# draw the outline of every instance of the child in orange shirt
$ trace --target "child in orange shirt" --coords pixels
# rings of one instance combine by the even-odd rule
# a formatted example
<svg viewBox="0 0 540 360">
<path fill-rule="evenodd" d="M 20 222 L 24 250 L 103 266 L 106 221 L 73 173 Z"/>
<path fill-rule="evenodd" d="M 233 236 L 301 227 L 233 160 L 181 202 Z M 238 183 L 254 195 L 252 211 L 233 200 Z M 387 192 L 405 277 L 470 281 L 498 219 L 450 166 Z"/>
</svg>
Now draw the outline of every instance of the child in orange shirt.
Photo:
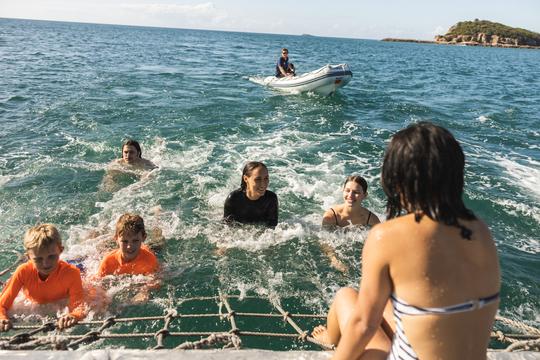
<svg viewBox="0 0 540 360">
<path fill-rule="evenodd" d="M 142 217 L 129 213 L 125 213 L 118 219 L 114 238 L 118 245 L 118 249 L 114 250 L 107 254 L 100 264 L 97 275 L 102 278 L 107 275 L 134 274 L 139 274 L 148 275 L 156 272 L 159 266 L 158 261 L 154 253 L 147 247 L 142 244 L 147 236 Z"/>
<path fill-rule="evenodd" d="M 24 239 L 24 246 L 29 260 L 17 268 L 12 276 L 5 286 L 0 296 L 0 331 L 6 331 L 13 327 L 7 313 L 22 288 L 26 298 L 38 304 L 45 304 L 68 298 L 69 313 L 60 317 L 56 325 L 60 329 L 72 326 L 85 317 L 85 303 L 83 299 L 83 289 L 79 268 L 58 259 L 63 249 L 60 234 L 53 224 L 42 224 L 30 228 L 26 233 Z"/>
</svg>

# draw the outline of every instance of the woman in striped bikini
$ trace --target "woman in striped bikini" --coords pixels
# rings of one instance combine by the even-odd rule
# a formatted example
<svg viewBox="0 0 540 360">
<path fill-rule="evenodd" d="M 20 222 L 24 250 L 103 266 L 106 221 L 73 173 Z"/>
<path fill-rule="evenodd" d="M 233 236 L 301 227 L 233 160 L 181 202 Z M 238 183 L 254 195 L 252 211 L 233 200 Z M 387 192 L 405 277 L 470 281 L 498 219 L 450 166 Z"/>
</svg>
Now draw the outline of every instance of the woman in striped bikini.
<svg viewBox="0 0 540 360">
<path fill-rule="evenodd" d="M 421 122 L 410 126 L 394 135 L 386 151 L 382 172 L 382 186 L 388 198 L 387 207 L 388 220 L 372 229 L 364 246 L 362 258 L 362 276 L 359 291 L 348 288 L 339 290 L 329 311 L 326 327 L 320 326 L 314 329 L 313 335 L 321 341 L 338 345 L 333 359 L 485 359 L 491 329 L 499 302 L 500 272 L 496 248 L 486 224 L 466 208 L 462 200 L 464 176 L 464 155 L 459 144 L 447 129 L 425 122 Z"/>
</svg>

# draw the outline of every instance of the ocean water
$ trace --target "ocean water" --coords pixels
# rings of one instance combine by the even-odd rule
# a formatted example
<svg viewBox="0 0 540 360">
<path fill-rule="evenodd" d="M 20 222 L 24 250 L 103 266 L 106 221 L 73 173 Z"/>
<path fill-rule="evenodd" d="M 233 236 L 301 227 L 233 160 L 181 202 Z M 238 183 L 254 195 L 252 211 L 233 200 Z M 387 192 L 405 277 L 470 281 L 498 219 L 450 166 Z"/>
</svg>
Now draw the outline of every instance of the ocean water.
<svg viewBox="0 0 540 360">
<path fill-rule="evenodd" d="M 539 50 L 457 47 L 330 38 L 118 26 L 0 19 L 0 271 L 14 262 L 22 249 L 22 236 L 27 228 L 39 222 L 52 222 L 60 228 L 66 247 L 64 259 L 80 258 L 89 273 L 96 269 L 104 248 L 111 247 L 115 221 L 125 211 L 141 213 L 149 229 L 160 229 L 167 242 L 158 254 L 163 266 L 163 285 L 146 305 L 129 305 L 129 289 L 145 279 L 125 279 L 108 290 L 114 298 L 108 312 L 121 315 L 158 314 L 182 297 L 215 295 L 219 289 L 230 294 L 265 296 L 282 300 L 293 311 L 324 313 L 338 287 L 358 285 L 361 249 L 367 231 L 329 232 L 319 229 L 323 210 L 341 201 L 340 185 L 348 174 L 362 174 L 369 182 L 369 195 L 364 204 L 383 220 L 385 198 L 379 182 L 382 154 L 391 135 L 412 122 L 428 120 L 447 127 L 463 145 L 467 160 L 465 199 L 468 206 L 488 223 L 498 246 L 503 276 L 501 315 L 538 326 L 540 306 L 540 204 L 540 82 L 538 78 Z M 229 228 L 220 223 L 225 196 L 239 185 L 242 165 L 251 159 L 266 162 L 270 173 L 270 189 L 278 194 L 280 205 L 279 225 L 273 230 L 250 227 Z M 326 64 L 349 63 L 354 75 L 352 82 L 331 97 L 282 94 L 249 81 L 250 77 L 272 75 L 280 48 L 286 45 L 298 72 L 308 72 Z M 141 141 L 144 156 L 160 166 L 149 174 L 127 173 L 116 179 L 112 187 L 102 183 L 109 163 L 120 156 L 120 145 L 127 136 Z M 334 269 L 321 249 L 321 243 L 330 245 L 350 270 L 347 274 Z M 273 341 L 248 340 L 248 345 L 284 349 L 302 345 Z M 92 346 L 113 346 L 117 343 L 99 343 Z"/>
</svg>

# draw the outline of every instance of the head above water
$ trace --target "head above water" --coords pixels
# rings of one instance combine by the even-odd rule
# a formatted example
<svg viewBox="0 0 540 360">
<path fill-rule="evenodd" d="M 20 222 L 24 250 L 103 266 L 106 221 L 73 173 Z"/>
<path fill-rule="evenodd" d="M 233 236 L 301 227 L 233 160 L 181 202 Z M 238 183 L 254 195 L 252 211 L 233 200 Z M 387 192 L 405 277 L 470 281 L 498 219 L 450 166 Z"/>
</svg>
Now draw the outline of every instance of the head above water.
<svg viewBox="0 0 540 360">
<path fill-rule="evenodd" d="M 137 152 L 138 158 L 142 158 L 142 152 L 140 144 L 136 140 L 130 139 L 128 139 L 123 143 L 122 148 L 122 157 L 124 157 L 124 149 L 127 145 L 128 147 L 130 146 L 135 148 Z"/>
<path fill-rule="evenodd" d="M 348 182 L 354 182 L 360 185 L 361 186 L 364 193 L 365 195 L 367 192 L 368 186 L 367 182 L 363 177 L 356 175 L 350 175 L 352 176 L 348 176 L 343 184 L 343 187 L 344 189 Z"/>
<path fill-rule="evenodd" d="M 245 176 L 249 177 L 251 176 L 253 171 L 258 168 L 261 167 L 265 169 L 267 172 L 267 168 L 266 165 L 261 162 L 253 161 L 249 161 L 251 162 L 246 163 L 244 167 L 242 172 L 241 183 L 241 191 L 245 191 L 247 187 L 247 184 L 245 180 Z"/>
<path fill-rule="evenodd" d="M 416 213 L 416 221 L 420 221 L 422 215 L 426 215 L 431 219 L 461 228 L 463 237 L 470 238 L 470 231 L 459 225 L 457 219 L 460 218 L 470 220 L 475 219 L 475 215 L 465 207 L 462 198 L 464 182 L 464 154 L 459 144 L 450 132 L 444 128 L 428 122 L 420 122 L 411 125 L 395 134 L 392 138 L 386 150 L 382 170 L 382 185 L 387 198 L 387 215 L 389 219 L 399 216 L 403 211 Z"/>
<path fill-rule="evenodd" d="M 144 236 L 146 236 L 144 221 L 142 217 L 138 215 L 130 213 L 126 213 L 121 215 L 116 224 L 115 237 L 123 236 L 125 234 L 135 234 L 140 233 Z"/>
<path fill-rule="evenodd" d="M 57 245 L 61 250 L 62 246 L 62 241 L 59 232 L 55 226 L 48 223 L 37 225 L 27 230 L 24 237 L 23 243 L 26 250 L 36 249 L 37 250 L 41 249 L 46 248 L 52 245 Z"/>
<path fill-rule="evenodd" d="M 286 48 L 282 48 L 281 53 L 283 56 L 288 56 L 288 49 Z"/>
</svg>

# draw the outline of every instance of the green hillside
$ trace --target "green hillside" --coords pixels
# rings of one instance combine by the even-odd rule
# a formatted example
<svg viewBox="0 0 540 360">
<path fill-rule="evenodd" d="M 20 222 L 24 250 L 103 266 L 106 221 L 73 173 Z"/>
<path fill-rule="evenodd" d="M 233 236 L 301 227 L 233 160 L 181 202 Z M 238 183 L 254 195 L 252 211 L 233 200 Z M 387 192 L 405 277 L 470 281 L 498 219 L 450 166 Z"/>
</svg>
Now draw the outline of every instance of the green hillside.
<svg viewBox="0 0 540 360">
<path fill-rule="evenodd" d="M 481 33 L 488 35 L 495 35 L 507 38 L 519 39 L 519 43 L 525 44 L 533 42 L 540 45 L 540 34 L 520 28 L 513 28 L 499 23 L 483 20 L 477 20 L 458 22 L 455 26 L 451 27 L 445 36 L 470 35 L 472 36 Z"/>
</svg>

